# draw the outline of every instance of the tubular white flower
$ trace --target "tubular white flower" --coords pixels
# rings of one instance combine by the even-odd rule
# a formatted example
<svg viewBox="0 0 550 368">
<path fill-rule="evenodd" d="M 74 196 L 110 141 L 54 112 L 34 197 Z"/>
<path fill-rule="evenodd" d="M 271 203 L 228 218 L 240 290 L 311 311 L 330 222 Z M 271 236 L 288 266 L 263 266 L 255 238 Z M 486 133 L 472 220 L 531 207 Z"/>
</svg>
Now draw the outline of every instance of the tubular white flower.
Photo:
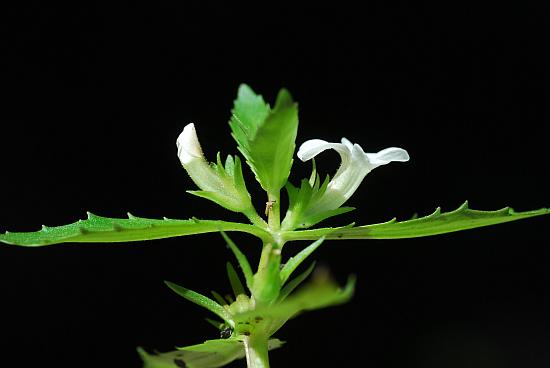
<svg viewBox="0 0 550 368">
<path fill-rule="evenodd" d="M 224 186 L 220 177 L 214 172 L 205 158 L 197 136 L 195 127 L 192 122 L 184 127 L 176 142 L 178 150 L 178 156 L 183 166 L 196 185 L 203 190 L 216 192 L 223 188 Z"/>
<path fill-rule="evenodd" d="M 333 178 L 331 179 L 325 192 L 308 210 L 309 213 L 314 213 L 331 210 L 338 208 L 351 197 L 368 173 L 378 166 L 384 165 L 394 161 L 405 162 L 409 160 L 409 156 L 406 150 L 400 148 L 392 147 L 384 149 L 376 153 L 365 153 L 360 145 L 356 144 L 352 144 L 348 139 L 342 138 L 341 143 L 332 143 L 318 139 L 308 140 L 301 145 L 298 151 L 297 156 L 303 161 L 310 160 L 322 152 L 328 149 L 333 149 L 337 151 L 341 158 L 341 164 Z"/>
<path fill-rule="evenodd" d="M 192 161 L 196 159 L 204 158 L 204 156 L 197 136 L 195 127 L 193 123 L 190 123 L 185 126 L 182 132 L 179 136 L 176 143 L 178 150 L 178 156 L 183 165 L 189 164 Z"/>
<path fill-rule="evenodd" d="M 209 199 L 231 210 L 251 215 L 253 209 L 249 195 L 242 181 L 242 174 L 239 167 L 239 171 L 235 172 L 235 167 L 241 164 L 238 160 L 233 164 L 231 164 L 230 169 L 222 167 L 220 161 L 216 164 L 209 164 L 205 158 L 197 136 L 194 123 L 186 125 L 176 142 L 178 150 L 178 156 L 183 166 L 193 181 L 203 191 L 190 191 L 190 193 Z"/>
</svg>

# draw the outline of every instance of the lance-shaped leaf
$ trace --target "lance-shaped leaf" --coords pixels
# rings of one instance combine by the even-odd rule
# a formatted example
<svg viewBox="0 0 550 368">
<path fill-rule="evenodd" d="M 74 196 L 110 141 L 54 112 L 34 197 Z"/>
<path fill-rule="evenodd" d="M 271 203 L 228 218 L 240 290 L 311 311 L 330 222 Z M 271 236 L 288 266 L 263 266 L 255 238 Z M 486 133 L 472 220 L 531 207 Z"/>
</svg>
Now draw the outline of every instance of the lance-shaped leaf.
<svg viewBox="0 0 550 368">
<path fill-rule="evenodd" d="M 238 92 L 238 96 L 234 104 L 233 115 L 230 121 L 233 136 L 237 142 L 239 150 L 243 154 L 263 189 L 270 193 L 277 193 L 285 184 L 288 178 L 293 161 L 292 157 L 294 152 L 298 123 L 298 114 L 297 105 L 293 101 L 288 91 L 283 88 L 278 95 L 273 110 L 266 104 L 261 96 L 256 95 L 252 89 L 246 85 L 241 85 Z"/>
<path fill-rule="evenodd" d="M 202 220 L 194 219 L 186 220 L 164 219 L 151 219 L 141 218 L 128 214 L 128 219 L 109 218 L 98 216 L 88 212 L 88 218 L 68 225 L 53 227 L 43 226 L 40 231 L 32 232 L 8 232 L 0 235 L 0 242 L 24 246 L 39 246 L 70 242 L 86 243 L 93 242 L 125 242 L 157 239 L 222 231 L 238 231 L 250 233 L 265 240 L 271 239 L 269 233 L 256 226 L 245 224 L 214 220 Z"/>
<path fill-rule="evenodd" d="M 178 285 L 171 282 L 165 281 L 166 285 L 175 292 L 179 295 L 188 300 L 214 313 L 224 320 L 225 322 L 234 327 L 234 322 L 230 313 L 221 305 L 217 303 L 211 299 L 203 295 Z"/>
<path fill-rule="evenodd" d="M 550 209 L 546 208 L 532 211 L 516 212 L 509 207 L 494 211 L 485 211 L 468 209 L 468 201 L 455 210 L 447 213 L 442 213 L 439 207 L 435 212 L 428 216 L 399 222 L 394 219 L 384 223 L 374 224 L 355 227 L 325 228 L 310 230 L 286 232 L 281 235 L 286 240 L 314 240 L 324 235 L 327 239 L 388 239 L 411 238 L 435 235 L 470 229 L 513 221 L 549 214 Z"/>
<path fill-rule="evenodd" d="M 281 285 L 285 285 L 284 284 L 295 269 L 314 251 L 320 246 L 325 239 L 324 236 L 319 239 L 301 251 L 296 255 L 288 260 L 282 269 L 280 273 L 281 281 Z"/>
<path fill-rule="evenodd" d="M 154 354 L 150 354 L 141 348 L 136 349 L 144 362 L 144 368 L 179 368 L 183 367 L 194 368 L 210 368 L 221 367 L 237 359 L 245 358 L 244 344 L 238 338 L 223 339 L 208 340 L 201 344 L 179 348 L 178 350 L 164 353 Z M 278 348 L 284 343 L 277 339 L 270 339 L 267 346 L 270 350 Z"/>
<path fill-rule="evenodd" d="M 241 294 L 246 294 L 242 283 L 235 269 L 231 263 L 227 261 L 226 266 L 226 268 L 231 287 L 235 296 L 236 297 Z"/>
<path fill-rule="evenodd" d="M 305 271 L 301 273 L 290 281 L 282 288 L 277 301 L 282 301 L 295 290 L 295 288 L 299 286 L 311 273 L 314 269 L 316 264 L 314 261 Z"/>
<path fill-rule="evenodd" d="M 226 233 L 222 231 L 221 233 L 227 244 L 230 248 L 234 254 L 244 275 L 247 286 L 249 290 L 252 290 L 253 282 L 253 273 L 249 262 L 245 255 L 244 255 L 233 241 L 229 237 Z"/>
</svg>

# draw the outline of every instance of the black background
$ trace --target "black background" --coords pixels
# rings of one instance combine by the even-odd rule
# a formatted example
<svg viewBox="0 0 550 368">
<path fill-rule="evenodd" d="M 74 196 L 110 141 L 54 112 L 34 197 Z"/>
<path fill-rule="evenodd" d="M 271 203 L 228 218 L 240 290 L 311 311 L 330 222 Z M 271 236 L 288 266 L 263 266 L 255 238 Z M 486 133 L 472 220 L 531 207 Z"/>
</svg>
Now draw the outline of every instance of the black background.
<svg viewBox="0 0 550 368">
<path fill-rule="evenodd" d="M 520 211 L 549 206 L 548 99 L 548 10 L 521 2 L 512 7 L 459 3 L 452 5 L 410 5 L 368 2 L 364 9 L 316 5 L 305 9 L 274 3 L 267 8 L 210 5 L 195 6 L 190 2 L 155 2 L 48 5 L 29 2 L 3 12 L 2 122 L 0 231 L 30 231 L 45 225 L 62 225 L 84 217 L 86 210 L 105 216 L 124 217 L 127 211 L 145 217 L 242 219 L 184 191 L 195 188 L 176 158 L 175 140 L 185 124 L 195 122 L 206 155 L 237 153 L 227 122 L 238 85 L 245 81 L 270 102 L 284 85 L 301 105 L 298 144 L 313 137 L 336 141 L 345 136 L 371 153 L 391 145 L 406 148 L 412 157 L 410 163 L 388 165 L 370 174 L 348 204 L 359 208 L 326 224 L 369 223 L 430 213 L 437 205 L 451 211 L 467 198 L 475 209 L 496 209 L 509 205 Z M 392 241 L 335 241 L 324 244 L 313 258 L 330 268 L 340 283 L 352 272 L 358 275 L 357 295 L 350 304 L 307 314 L 289 323 L 278 335 L 288 343 L 270 356 L 273 367 L 317 366 L 428 367 L 547 367 L 550 362 L 550 317 L 548 217 L 430 238 Z M 166 278 L 201 292 L 230 290 L 223 269 L 231 255 L 217 234 L 126 244 L 68 244 L 34 249 L 0 246 L 1 366 L 140 367 L 135 346 L 162 351 L 216 337 L 217 332 L 202 320 L 208 313 L 180 299 L 161 283 Z M 332 174 L 340 161 L 335 153 L 326 153 L 317 161 L 321 171 Z M 259 243 L 253 238 L 234 235 L 243 249 L 258 258 Z M 309 165 L 296 160 L 291 178 L 295 182 L 309 173 Z M 265 205 L 255 182 L 249 186 L 259 210 Z M 300 250 L 304 243 L 286 245 L 287 255 Z"/>
</svg>

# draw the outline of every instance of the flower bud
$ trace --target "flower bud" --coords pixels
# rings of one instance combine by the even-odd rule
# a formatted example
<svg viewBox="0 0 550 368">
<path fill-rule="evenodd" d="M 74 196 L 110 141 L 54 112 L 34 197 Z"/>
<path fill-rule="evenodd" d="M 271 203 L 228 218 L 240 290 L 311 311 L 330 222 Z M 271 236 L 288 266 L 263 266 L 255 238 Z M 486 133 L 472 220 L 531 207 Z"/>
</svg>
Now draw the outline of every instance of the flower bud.
<svg viewBox="0 0 550 368">
<path fill-rule="evenodd" d="M 245 186 L 238 157 L 233 158 L 229 156 L 224 169 L 220 160 L 215 164 L 209 164 L 205 158 L 197 136 L 194 124 L 190 122 L 183 130 L 177 140 L 178 156 L 183 166 L 191 178 L 202 191 L 190 191 L 190 193 L 213 201 L 224 207 L 233 211 L 249 214 L 254 211 L 251 203 L 250 196 Z"/>
</svg>

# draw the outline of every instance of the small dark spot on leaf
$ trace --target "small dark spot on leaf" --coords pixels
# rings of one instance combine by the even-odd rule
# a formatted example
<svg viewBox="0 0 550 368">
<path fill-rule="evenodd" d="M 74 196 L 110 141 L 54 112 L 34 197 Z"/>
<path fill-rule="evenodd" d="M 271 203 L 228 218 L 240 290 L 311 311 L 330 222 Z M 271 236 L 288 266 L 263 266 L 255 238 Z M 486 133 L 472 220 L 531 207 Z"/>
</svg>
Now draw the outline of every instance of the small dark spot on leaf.
<svg viewBox="0 0 550 368">
<path fill-rule="evenodd" d="M 258 323 L 262 321 L 264 319 L 260 316 L 256 316 L 255 318 L 255 322 Z"/>
<path fill-rule="evenodd" d="M 174 359 L 174 364 L 179 367 L 181 368 L 185 368 L 186 367 L 186 363 L 183 360 L 179 359 Z"/>
<path fill-rule="evenodd" d="M 245 331 L 244 333 L 243 331 L 243 335 L 248 336 L 250 336 L 250 332 L 249 331 Z"/>
</svg>

